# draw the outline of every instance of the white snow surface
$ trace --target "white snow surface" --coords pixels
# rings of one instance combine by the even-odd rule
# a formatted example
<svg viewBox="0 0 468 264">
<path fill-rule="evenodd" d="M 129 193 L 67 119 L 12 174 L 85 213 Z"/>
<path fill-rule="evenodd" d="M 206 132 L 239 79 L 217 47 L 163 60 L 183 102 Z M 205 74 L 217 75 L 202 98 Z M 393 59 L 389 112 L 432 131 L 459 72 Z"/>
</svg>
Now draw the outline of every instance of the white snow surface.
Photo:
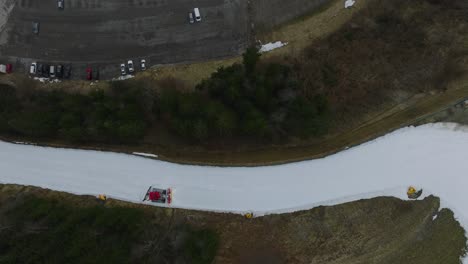
<svg viewBox="0 0 468 264">
<path fill-rule="evenodd" d="M 109 197 L 139 203 L 149 186 L 156 184 L 161 187 L 171 187 L 175 190 L 172 207 L 240 213 L 251 211 L 257 216 L 265 214 L 288 212 L 311 208 L 321 205 L 330 205 L 379 196 L 394 196 L 406 200 L 406 188 L 410 185 L 424 189 L 423 196 L 432 194 L 441 198 L 441 206 L 450 208 L 464 227 L 468 230 L 468 175 L 468 127 L 450 123 L 439 123 L 415 127 L 404 128 L 372 141 L 325 158 L 283 165 L 259 167 L 219 167 L 180 165 L 129 155 L 105 152 L 51 148 L 0 142 L 0 183 L 31 185 L 78 194 L 105 194 Z"/>
<path fill-rule="evenodd" d="M 18 141 L 13 142 L 16 144 L 31 145 L 36 145 L 36 143 L 26 142 Z"/>
<path fill-rule="evenodd" d="M 135 77 L 134 75 L 128 74 L 126 75 L 121 76 L 111 79 L 114 81 L 125 80 L 130 79 Z"/>
<path fill-rule="evenodd" d="M 40 81 L 42 83 L 48 82 L 49 80 L 49 78 L 41 77 L 35 77 L 32 79 Z"/>
<path fill-rule="evenodd" d="M 354 5 L 356 1 L 354 0 L 346 0 L 345 3 L 345 8 L 349 8 L 353 6 L 354 6 Z"/>
<path fill-rule="evenodd" d="M 133 152 L 132 154 L 140 156 L 148 157 L 153 158 L 157 158 L 158 156 L 154 154 L 149 153 Z"/>
<path fill-rule="evenodd" d="M 276 41 L 278 42 L 264 44 L 260 49 L 260 52 L 264 53 L 275 49 L 280 48 L 287 45 L 289 43 L 284 43 L 280 41 Z"/>
</svg>

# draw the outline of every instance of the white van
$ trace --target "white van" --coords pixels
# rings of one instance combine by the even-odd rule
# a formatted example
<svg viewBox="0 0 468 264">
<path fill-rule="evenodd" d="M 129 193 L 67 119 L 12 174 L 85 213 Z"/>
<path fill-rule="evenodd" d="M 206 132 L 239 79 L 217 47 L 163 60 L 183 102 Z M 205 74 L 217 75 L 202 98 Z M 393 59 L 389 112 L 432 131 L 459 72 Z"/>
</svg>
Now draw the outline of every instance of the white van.
<svg viewBox="0 0 468 264">
<path fill-rule="evenodd" d="M 202 21 L 201 20 L 200 11 L 199 13 L 199 8 L 194 8 L 194 12 L 195 20 L 198 22 Z"/>
</svg>

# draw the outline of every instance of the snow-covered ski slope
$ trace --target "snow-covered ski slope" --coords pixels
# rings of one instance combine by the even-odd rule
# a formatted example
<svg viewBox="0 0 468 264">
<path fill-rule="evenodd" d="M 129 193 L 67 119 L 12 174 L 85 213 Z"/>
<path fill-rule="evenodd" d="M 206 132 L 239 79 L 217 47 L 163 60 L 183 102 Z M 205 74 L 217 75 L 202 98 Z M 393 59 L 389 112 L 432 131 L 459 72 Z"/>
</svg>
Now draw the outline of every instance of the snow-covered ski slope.
<svg viewBox="0 0 468 264">
<path fill-rule="evenodd" d="M 330 205 L 365 198 L 387 195 L 405 198 L 408 184 L 425 190 L 423 195 L 433 194 L 441 198 L 443 206 L 451 208 L 458 219 L 468 230 L 468 128 L 450 123 L 441 123 L 415 127 L 404 128 L 372 141 L 326 158 L 283 165 L 251 168 L 231 168 L 179 165 L 130 155 L 91 151 L 49 148 L 0 142 L 0 183 L 11 183 L 38 186 L 78 194 L 103 194 L 120 199 L 139 203 L 149 186 L 155 184 L 164 187 L 174 187 L 173 207 L 230 212 L 240 212 L 253 211 L 257 215 L 292 211 L 310 208 L 320 205 Z"/>
</svg>

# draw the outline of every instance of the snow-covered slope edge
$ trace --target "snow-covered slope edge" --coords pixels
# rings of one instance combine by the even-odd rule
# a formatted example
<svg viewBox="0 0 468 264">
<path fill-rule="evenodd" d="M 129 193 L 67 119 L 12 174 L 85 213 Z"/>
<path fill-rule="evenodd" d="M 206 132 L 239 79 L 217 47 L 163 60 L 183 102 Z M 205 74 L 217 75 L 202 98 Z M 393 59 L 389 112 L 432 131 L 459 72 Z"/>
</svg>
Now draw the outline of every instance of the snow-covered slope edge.
<svg viewBox="0 0 468 264">
<path fill-rule="evenodd" d="M 283 165 L 251 168 L 229 168 L 181 165 L 122 154 L 91 151 L 49 148 L 0 142 L 0 183 L 10 183 L 36 186 L 78 194 L 98 194 L 103 193 L 111 197 L 133 202 L 140 202 L 149 185 L 156 184 L 175 188 L 173 207 L 241 213 L 252 210 L 258 215 L 296 211 L 322 205 L 330 205 L 383 195 L 404 198 L 408 184 L 425 189 L 424 195 L 432 194 L 441 198 L 442 205 L 450 208 L 464 227 L 468 230 L 468 197 L 466 193 L 468 186 L 468 179 L 465 175 L 468 170 L 467 154 L 468 150 L 468 128 L 450 123 L 442 123 L 401 129 L 375 140 L 325 158 Z"/>
</svg>

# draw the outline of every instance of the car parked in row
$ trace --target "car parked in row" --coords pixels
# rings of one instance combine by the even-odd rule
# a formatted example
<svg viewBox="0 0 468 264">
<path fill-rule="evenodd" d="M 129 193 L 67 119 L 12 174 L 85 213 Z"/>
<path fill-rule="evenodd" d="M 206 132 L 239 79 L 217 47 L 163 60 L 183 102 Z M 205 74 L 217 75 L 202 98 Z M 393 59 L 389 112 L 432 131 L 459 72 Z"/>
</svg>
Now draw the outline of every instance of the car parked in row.
<svg viewBox="0 0 468 264">
<path fill-rule="evenodd" d="M 51 65 L 49 69 L 49 74 L 50 78 L 55 78 L 56 76 L 56 69 L 55 65 Z"/>
<path fill-rule="evenodd" d="M 42 76 L 43 72 L 43 65 L 39 63 L 37 63 L 36 71 L 37 75 L 38 75 Z"/>
<path fill-rule="evenodd" d="M 120 63 L 120 68 L 121 74 L 122 76 L 126 75 L 126 68 L 124 63 L 122 63 L 121 65 Z"/>
<path fill-rule="evenodd" d="M 8 74 L 12 73 L 13 69 L 12 68 L 12 64 L 6 64 L 6 73 Z"/>
<path fill-rule="evenodd" d="M 87 67 L 86 70 L 86 76 L 87 80 L 92 80 L 92 75 L 93 77 L 92 73 L 92 69 L 91 67 Z"/>
<path fill-rule="evenodd" d="M 100 71 L 99 67 L 96 67 L 93 71 L 93 79 L 95 80 L 99 80 L 100 78 Z"/>
<path fill-rule="evenodd" d="M 200 13 L 199 8 L 194 8 L 194 13 L 195 19 L 197 22 L 201 22 L 201 17 Z"/>
<path fill-rule="evenodd" d="M 33 22 L 32 29 L 33 33 L 37 35 L 38 33 L 39 35 L 40 26 L 39 22 L 35 22 L 37 21 Z"/>
<path fill-rule="evenodd" d="M 31 64 L 29 73 L 33 75 L 35 75 L 37 71 L 37 64 L 38 63 L 35 62 L 31 63 Z"/>
<path fill-rule="evenodd" d="M 63 65 L 57 65 L 56 74 L 57 78 L 62 78 L 63 76 Z"/>
<path fill-rule="evenodd" d="M 42 76 L 46 78 L 50 77 L 49 76 L 50 70 L 50 65 L 46 64 L 43 64 L 42 69 Z"/>
<path fill-rule="evenodd" d="M 188 15 L 188 19 L 190 24 L 194 24 L 195 20 L 194 21 L 194 16 L 192 12 L 189 12 Z"/>
<path fill-rule="evenodd" d="M 130 74 L 134 72 L 134 65 L 132 60 L 129 60 L 127 64 L 128 66 L 128 71 Z"/>
<path fill-rule="evenodd" d="M 68 79 L 72 76 L 71 75 L 72 68 L 70 64 L 66 65 L 64 67 L 64 74 L 63 72 L 64 78 Z"/>
<path fill-rule="evenodd" d="M 142 71 L 146 70 L 146 60 L 145 59 L 141 59 L 141 61 L 140 66 Z"/>
<path fill-rule="evenodd" d="M 8 74 L 12 72 L 12 64 L 0 64 L 0 73 L 3 73 Z"/>
<path fill-rule="evenodd" d="M 64 8 L 64 0 L 57 0 L 57 6 L 59 10 L 63 10 Z"/>
</svg>

